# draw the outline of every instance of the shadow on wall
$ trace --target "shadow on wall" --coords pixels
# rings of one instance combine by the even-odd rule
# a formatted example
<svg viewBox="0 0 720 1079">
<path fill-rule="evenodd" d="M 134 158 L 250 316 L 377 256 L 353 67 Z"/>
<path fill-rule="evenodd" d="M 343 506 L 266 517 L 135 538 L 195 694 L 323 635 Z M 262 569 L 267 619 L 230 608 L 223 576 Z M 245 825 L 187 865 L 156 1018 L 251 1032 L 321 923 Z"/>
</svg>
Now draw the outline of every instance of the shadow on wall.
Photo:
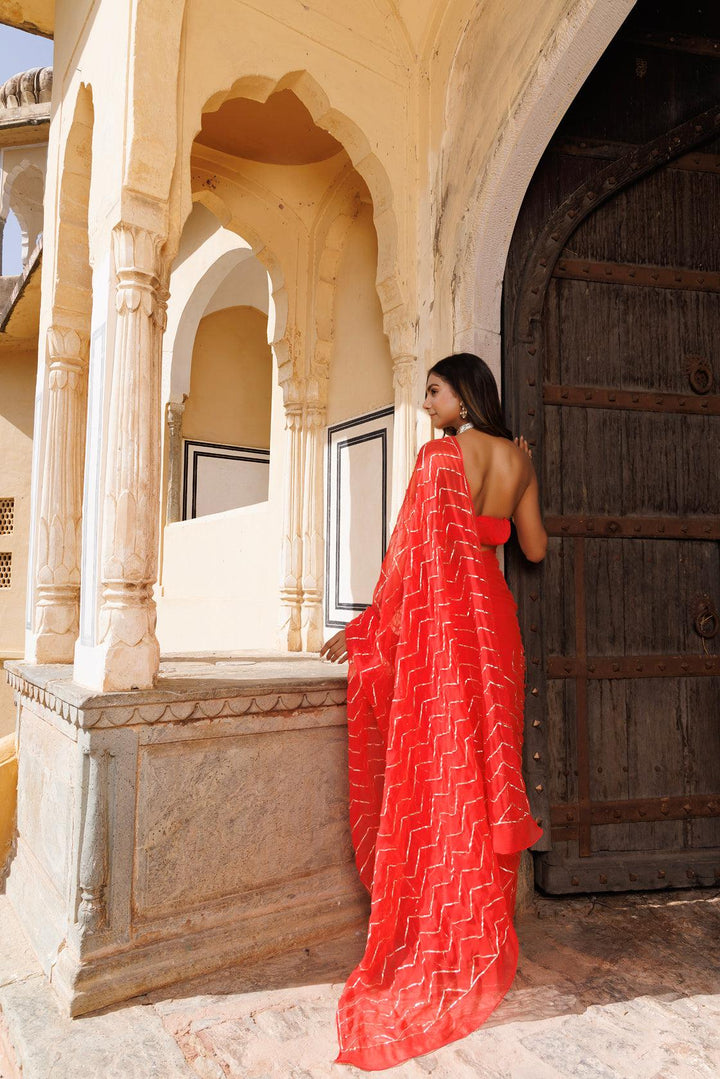
<svg viewBox="0 0 720 1079">
<path fill-rule="evenodd" d="M 3 392 L 0 396 L 0 425 L 8 424 L 24 437 L 32 439 L 33 429 L 35 376 L 36 370 L 37 354 L 35 349 L 22 352 L 13 352 L 2 356 L 3 380 Z M 13 432 L 8 432 L 8 438 L 14 439 Z"/>
</svg>

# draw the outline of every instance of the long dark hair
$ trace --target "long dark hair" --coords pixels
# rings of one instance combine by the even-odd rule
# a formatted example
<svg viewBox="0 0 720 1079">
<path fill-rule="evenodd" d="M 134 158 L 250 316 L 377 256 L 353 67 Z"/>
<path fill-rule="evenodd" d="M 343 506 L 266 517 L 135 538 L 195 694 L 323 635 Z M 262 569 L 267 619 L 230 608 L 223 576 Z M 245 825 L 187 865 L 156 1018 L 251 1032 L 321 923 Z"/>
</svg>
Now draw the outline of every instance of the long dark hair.
<svg viewBox="0 0 720 1079">
<path fill-rule="evenodd" d="M 497 437 L 502 437 L 512 440 L 512 434 L 505 424 L 495 379 L 488 365 L 478 356 L 466 352 L 447 356 L 431 367 L 428 372 L 428 376 L 433 373 L 445 380 L 465 405 L 468 413 L 466 422 L 471 422 L 479 430 Z M 445 428 L 445 433 L 455 434 L 455 428 Z"/>
</svg>

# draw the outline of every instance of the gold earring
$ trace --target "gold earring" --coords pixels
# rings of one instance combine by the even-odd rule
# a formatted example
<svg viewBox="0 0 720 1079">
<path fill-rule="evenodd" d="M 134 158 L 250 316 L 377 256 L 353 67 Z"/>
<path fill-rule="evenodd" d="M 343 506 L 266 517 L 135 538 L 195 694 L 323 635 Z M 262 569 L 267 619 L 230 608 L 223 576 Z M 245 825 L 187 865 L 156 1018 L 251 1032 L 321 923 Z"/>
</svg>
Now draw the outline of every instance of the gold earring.
<svg viewBox="0 0 720 1079">
<path fill-rule="evenodd" d="M 461 403 L 460 410 L 460 415 L 463 420 L 467 417 L 468 413 L 467 409 L 464 403 Z"/>
</svg>

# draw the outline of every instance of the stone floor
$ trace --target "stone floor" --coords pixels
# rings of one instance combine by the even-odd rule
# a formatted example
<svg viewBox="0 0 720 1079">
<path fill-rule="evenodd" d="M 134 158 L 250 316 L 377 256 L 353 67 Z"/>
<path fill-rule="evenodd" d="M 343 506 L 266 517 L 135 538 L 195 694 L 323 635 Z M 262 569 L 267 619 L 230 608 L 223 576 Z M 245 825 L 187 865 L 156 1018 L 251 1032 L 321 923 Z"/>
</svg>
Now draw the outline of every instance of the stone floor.
<svg viewBox="0 0 720 1079">
<path fill-rule="evenodd" d="M 720 890 L 537 899 L 532 910 L 518 920 L 522 959 L 514 987 L 488 1023 L 468 1038 L 388 1072 L 399 1079 L 707 1079 L 720 1076 Z M 240 969 L 154 993 L 74 1022 L 62 1016 L 5 899 L 0 897 L 0 1076 L 4 1079 L 235 1079 L 342 1079 L 375 1074 L 331 1063 L 336 1052 L 333 1014 L 341 985 L 363 946 L 361 935 L 290 954 L 260 967 Z"/>
</svg>

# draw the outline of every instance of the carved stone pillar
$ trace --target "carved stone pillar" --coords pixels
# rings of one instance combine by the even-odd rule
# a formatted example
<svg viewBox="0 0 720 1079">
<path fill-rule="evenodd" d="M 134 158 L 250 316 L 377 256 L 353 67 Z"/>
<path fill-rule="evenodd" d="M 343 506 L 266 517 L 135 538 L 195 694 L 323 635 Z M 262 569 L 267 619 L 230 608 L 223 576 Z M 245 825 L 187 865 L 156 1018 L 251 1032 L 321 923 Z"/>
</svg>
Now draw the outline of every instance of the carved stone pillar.
<svg viewBox="0 0 720 1079">
<path fill-rule="evenodd" d="M 31 635 L 28 646 L 28 659 L 40 663 L 71 663 L 78 631 L 83 479 L 87 390 L 87 339 L 73 329 L 53 324 L 47 334 L 48 362 L 48 401 L 40 484 L 37 547 L 35 563 L 36 601 Z"/>
<path fill-rule="evenodd" d="M 415 461 L 417 450 L 416 430 L 418 361 L 415 352 L 415 328 L 409 324 L 401 324 L 390 329 L 389 335 L 393 360 L 393 383 L 395 394 L 392 491 L 391 499 L 393 524 L 401 506 Z"/>
<path fill-rule="evenodd" d="M 302 586 L 302 636 L 303 648 L 307 651 L 319 651 L 324 639 L 324 624 L 322 604 L 323 594 L 324 550 L 323 525 L 323 434 L 326 423 L 326 408 L 322 405 L 310 405 L 306 410 L 305 421 L 304 472 L 303 495 L 303 563 Z"/>
<path fill-rule="evenodd" d="M 167 295 L 161 284 L 160 237 L 142 228 L 122 224 L 113 230 L 113 246 L 117 278 L 115 335 L 107 439 L 102 532 L 101 591 L 97 639 L 103 654 L 101 687 L 104 691 L 152 687 L 159 667 L 159 646 L 155 635 L 156 613 L 152 590 L 157 575 L 160 462 L 160 361 Z"/>
<path fill-rule="evenodd" d="M 166 523 L 170 524 L 182 519 L 182 424 L 185 405 L 184 400 L 180 402 L 168 402 L 166 406 L 166 419 L 168 431 L 168 471 L 166 513 Z"/>
<path fill-rule="evenodd" d="M 284 490 L 283 513 L 282 580 L 280 594 L 281 600 L 280 647 L 289 651 L 302 651 L 301 615 L 302 601 L 303 546 L 302 540 L 303 510 L 302 486 L 303 480 L 303 406 L 301 400 L 294 395 L 285 404 Z"/>
</svg>

